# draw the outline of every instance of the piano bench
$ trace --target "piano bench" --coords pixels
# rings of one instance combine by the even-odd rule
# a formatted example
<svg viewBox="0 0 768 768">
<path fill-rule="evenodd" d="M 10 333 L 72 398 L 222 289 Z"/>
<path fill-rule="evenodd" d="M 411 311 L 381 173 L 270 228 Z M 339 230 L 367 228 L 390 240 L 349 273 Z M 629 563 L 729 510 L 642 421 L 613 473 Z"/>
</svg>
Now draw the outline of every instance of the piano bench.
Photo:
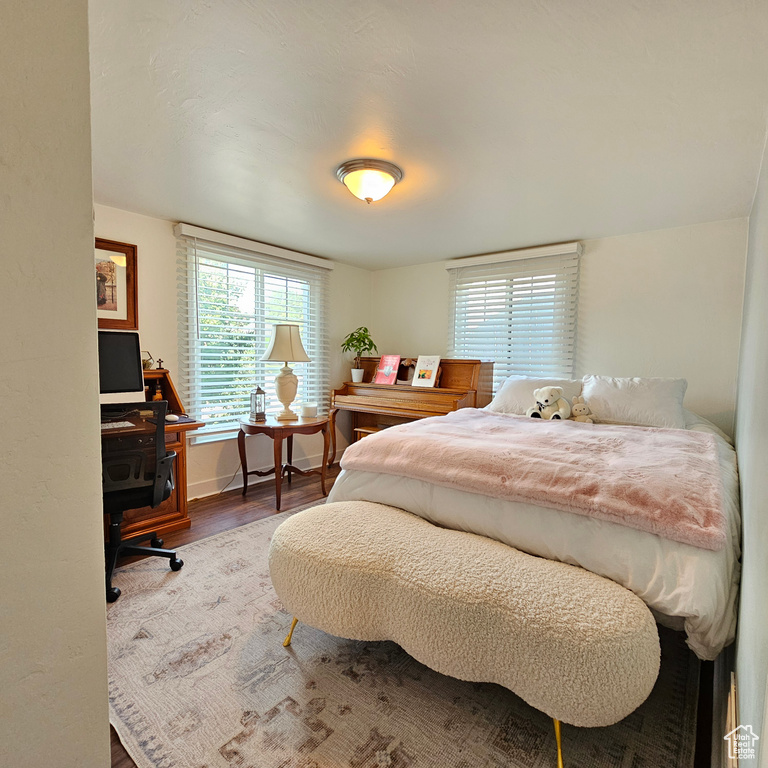
<svg viewBox="0 0 768 768">
<path fill-rule="evenodd" d="M 353 430 L 354 434 L 354 442 L 358 441 L 367 435 L 376 433 L 384 429 L 384 427 L 373 426 L 369 427 L 358 427 Z"/>
</svg>

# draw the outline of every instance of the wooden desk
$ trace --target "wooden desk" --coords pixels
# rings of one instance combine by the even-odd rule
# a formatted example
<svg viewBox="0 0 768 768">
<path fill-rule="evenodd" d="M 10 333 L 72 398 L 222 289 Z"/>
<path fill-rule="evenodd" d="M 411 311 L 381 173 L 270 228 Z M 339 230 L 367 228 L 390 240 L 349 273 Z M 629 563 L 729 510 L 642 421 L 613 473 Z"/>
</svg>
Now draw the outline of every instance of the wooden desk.
<svg viewBox="0 0 768 768">
<path fill-rule="evenodd" d="M 333 392 L 330 412 L 332 448 L 330 463 L 334 463 L 336 452 L 335 421 L 338 410 L 351 412 L 353 439 L 389 426 L 432 416 L 442 415 L 466 407 L 482 407 L 490 403 L 492 396 L 493 363 L 472 359 L 441 359 L 439 387 L 430 388 L 407 385 L 389 385 L 372 383 L 380 357 L 363 357 L 360 362 L 365 371 L 363 383 L 348 382 Z"/>
<path fill-rule="evenodd" d="M 289 484 L 293 472 L 303 475 L 319 474 L 321 478 L 321 487 L 323 495 L 327 495 L 325 484 L 329 447 L 329 417 L 301 419 L 293 421 L 279 421 L 272 417 L 263 422 L 241 421 L 238 436 L 238 447 L 241 461 L 243 478 L 243 489 L 242 496 L 246 495 L 249 475 L 266 476 L 275 474 L 276 509 L 280 511 L 281 501 L 281 488 L 283 475 L 287 474 Z M 294 434 L 312 434 L 323 432 L 324 446 L 322 464 L 319 470 L 302 470 L 292 465 L 293 439 Z M 274 467 L 265 471 L 254 470 L 248 471 L 245 441 L 246 435 L 265 434 L 274 441 Z M 282 442 L 287 437 L 287 464 L 282 464 Z"/>
<path fill-rule="evenodd" d="M 203 422 L 194 421 L 182 423 L 166 422 L 165 429 L 166 448 L 177 453 L 174 469 L 175 487 L 170 497 L 155 509 L 149 507 L 126 511 L 121 529 L 123 539 L 148 532 L 157 531 L 159 536 L 179 530 L 187 529 L 191 525 L 188 512 L 187 481 L 187 433 L 205 426 Z M 144 382 L 149 388 L 148 396 L 151 398 L 157 388 L 168 403 L 168 412 L 179 414 L 185 411 L 172 382 L 168 370 L 164 369 L 144 370 Z M 105 448 L 105 442 L 120 437 L 119 430 L 103 430 L 101 434 L 103 451 Z M 135 405 L 140 408 L 141 403 Z"/>
</svg>

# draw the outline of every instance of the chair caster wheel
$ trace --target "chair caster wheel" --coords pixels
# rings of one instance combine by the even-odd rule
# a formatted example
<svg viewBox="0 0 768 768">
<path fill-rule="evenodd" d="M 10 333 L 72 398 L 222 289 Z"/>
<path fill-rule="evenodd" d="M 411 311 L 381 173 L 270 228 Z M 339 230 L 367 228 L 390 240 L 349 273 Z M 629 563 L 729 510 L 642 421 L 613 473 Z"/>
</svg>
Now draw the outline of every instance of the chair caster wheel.
<svg viewBox="0 0 768 768">
<path fill-rule="evenodd" d="M 107 602 L 112 603 L 116 601 L 120 597 L 121 593 L 120 589 L 116 587 L 111 587 L 106 589 L 106 598 Z"/>
<path fill-rule="evenodd" d="M 155 536 L 151 539 L 150 543 L 152 548 L 162 548 L 164 544 L 164 540 Z"/>
<path fill-rule="evenodd" d="M 170 560 L 170 567 L 172 571 L 179 571 L 184 564 L 183 560 L 177 558 L 173 558 L 175 559 Z"/>
</svg>

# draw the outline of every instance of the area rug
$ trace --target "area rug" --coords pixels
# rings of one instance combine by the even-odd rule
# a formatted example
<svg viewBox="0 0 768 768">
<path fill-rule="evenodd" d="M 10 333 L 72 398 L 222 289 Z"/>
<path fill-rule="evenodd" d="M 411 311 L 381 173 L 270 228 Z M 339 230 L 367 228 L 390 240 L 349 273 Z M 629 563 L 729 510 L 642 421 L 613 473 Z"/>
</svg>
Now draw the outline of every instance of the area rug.
<svg viewBox="0 0 768 768">
<path fill-rule="evenodd" d="M 108 608 L 108 636 L 110 719 L 128 753 L 140 768 L 405 768 L 551 767 L 557 763 L 552 721 L 501 686 L 461 682 L 424 668 L 392 642 L 371 643 L 343 640 L 299 623 L 290 648 L 281 646 L 293 618 L 284 611 L 271 586 L 266 558 L 270 537 L 287 515 L 281 514 L 185 546 L 178 551 L 186 564 L 180 572 L 170 572 L 164 559 L 150 558 L 119 569 L 115 582 L 124 594 Z M 563 750 L 567 768 L 648 768 L 660 766 L 691 768 L 693 761 L 699 665 L 680 634 L 661 629 L 662 671 L 651 696 L 634 714 L 612 727 L 585 730 L 563 725 Z"/>
</svg>

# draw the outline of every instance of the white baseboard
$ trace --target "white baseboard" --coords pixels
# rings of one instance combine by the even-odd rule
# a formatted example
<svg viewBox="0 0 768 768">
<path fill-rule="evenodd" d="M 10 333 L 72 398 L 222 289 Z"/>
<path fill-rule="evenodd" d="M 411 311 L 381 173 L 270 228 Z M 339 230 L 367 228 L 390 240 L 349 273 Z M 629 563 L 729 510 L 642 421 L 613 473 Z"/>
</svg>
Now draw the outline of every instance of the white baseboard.
<svg viewBox="0 0 768 768">
<path fill-rule="evenodd" d="M 241 468 L 238 464 L 237 470 L 227 476 L 217 477 L 187 484 L 188 498 L 190 500 L 203 498 L 217 494 L 225 490 L 230 491 L 243 487 Z M 314 455 L 294 459 L 294 465 L 303 470 L 318 469 L 322 462 L 322 452 Z M 274 475 L 263 477 L 249 476 L 249 487 L 263 483 L 274 483 Z M 267 466 L 249 466 L 249 470 L 267 471 L 272 468 L 271 464 Z M 338 447 L 336 454 L 335 464 L 339 462 L 343 453 L 343 447 Z"/>
</svg>

